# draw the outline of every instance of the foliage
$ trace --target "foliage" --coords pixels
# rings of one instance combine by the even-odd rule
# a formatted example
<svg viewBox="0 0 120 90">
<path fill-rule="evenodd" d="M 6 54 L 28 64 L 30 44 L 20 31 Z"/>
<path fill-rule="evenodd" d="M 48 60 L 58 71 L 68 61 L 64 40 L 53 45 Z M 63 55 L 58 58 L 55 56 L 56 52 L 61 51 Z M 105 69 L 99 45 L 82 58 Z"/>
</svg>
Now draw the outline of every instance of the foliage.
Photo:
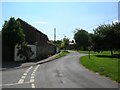
<svg viewBox="0 0 120 90">
<path fill-rule="evenodd" d="M 60 48 L 61 48 L 61 46 L 62 40 L 58 40 L 56 41 L 51 41 L 51 43 Z"/>
<path fill-rule="evenodd" d="M 13 17 L 11 17 L 10 20 L 6 21 L 5 22 L 2 29 L 2 35 L 3 43 L 5 43 L 7 45 L 11 46 L 15 46 L 17 44 L 22 44 L 20 43 L 24 42 L 25 38 L 25 34 L 24 34 L 19 21 L 15 20 L 15 18 Z"/>
<path fill-rule="evenodd" d="M 74 37 L 76 44 L 77 49 L 87 50 L 87 48 L 89 45 L 89 36 L 88 32 L 82 29 L 76 29 L 76 31 L 74 35 Z"/>
<path fill-rule="evenodd" d="M 35 53 L 30 49 L 32 48 L 28 46 L 27 43 L 22 43 L 19 48 L 19 45 L 18 47 L 18 51 L 17 55 L 21 57 L 19 58 L 22 58 L 26 61 L 30 60 L 30 57 Z"/>
<path fill-rule="evenodd" d="M 2 51 L 3 55 L 2 53 L 3 61 L 13 61 L 14 59 L 14 51 L 15 45 L 19 44 L 17 45 L 19 45 L 23 42 L 25 41 L 25 34 L 24 34 L 19 21 L 15 20 L 14 16 L 13 18 L 12 16 L 7 22 L 6 20 L 2 28 Z M 6 56 L 7 53 L 7 58 Z"/>
<path fill-rule="evenodd" d="M 97 52 L 107 50 L 111 50 L 111 54 L 113 57 L 113 50 L 119 50 L 120 48 L 120 23 L 117 23 L 113 24 L 101 25 L 94 30 L 93 43 L 94 51 L 99 51 Z"/>
<path fill-rule="evenodd" d="M 89 46 L 90 48 L 90 50 L 94 50 L 96 52 L 104 51 L 108 50 L 109 51 L 110 49 L 112 57 L 113 55 L 113 51 L 120 51 L 120 22 L 115 22 L 117 23 L 107 24 L 101 25 L 97 27 L 97 28 L 93 30 L 94 32 L 94 34 L 90 33 L 89 33 L 86 31 L 82 29 L 76 29 L 75 33 L 74 34 L 74 38 L 76 43 L 76 47 L 79 51 L 79 49 L 83 50 L 87 50 Z"/>
<path fill-rule="evenodd" d="M 61 44 L 61 48 L 65 49 L 66 51 L 68 44 L 69 46 L 69 40 L 65 35 L 64 37 Z"/>
</svg>

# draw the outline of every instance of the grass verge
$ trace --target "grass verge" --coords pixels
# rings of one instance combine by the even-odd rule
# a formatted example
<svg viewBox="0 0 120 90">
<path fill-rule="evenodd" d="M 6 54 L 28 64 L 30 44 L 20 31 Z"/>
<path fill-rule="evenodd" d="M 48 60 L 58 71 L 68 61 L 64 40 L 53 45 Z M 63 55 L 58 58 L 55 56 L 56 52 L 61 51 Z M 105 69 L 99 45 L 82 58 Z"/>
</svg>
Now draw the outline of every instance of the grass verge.
<svg viewBox="0 0 120 90">
<path fill-rule="evenodd" d="M 120 83 L 119 73 L 120 75 L 119 71 L 120 72 L 119 66 L 120 64 L 120 59 L 119 61 L 120 58 L 112 57 L 111 56 L 109 51 L 105 51 L 105 52 L 98 54 L 100 53 L 95 53 L 95 54 L 90 56 L 90 60 L 88 56 L 84 56 L 80 58 L 80 63 L 82 64 L 87 68 L 98 73 L 107 77 L 110 77 L 111 79 L 116 81 Z"/>
<path fill-rule="evenodd" d="M 55 56 L 54 59 L 57 59 L 61 57 L 65 56 L 70 52 L 66 51 L 62 51 L 59 55 Z"/>
</svg>

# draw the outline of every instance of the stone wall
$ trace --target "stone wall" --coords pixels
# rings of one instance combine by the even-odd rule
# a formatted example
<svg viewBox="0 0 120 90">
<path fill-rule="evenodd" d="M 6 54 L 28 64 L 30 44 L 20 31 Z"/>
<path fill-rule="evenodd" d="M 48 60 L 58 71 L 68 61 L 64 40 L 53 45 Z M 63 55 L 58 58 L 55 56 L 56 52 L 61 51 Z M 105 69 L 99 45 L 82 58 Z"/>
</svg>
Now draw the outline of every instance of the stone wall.
<svg viewBox="0 0 120 90">
<path fill-rule="evenodd" d="M 49 44 L 47 44 L 44 46 L 28 45 L 29 46 L 30 46 L 32 51 L 35 53 L 29 58 L 32 59 L 38 58 L 40 60 L 48 57 L 49 56 L 50 56 L 56 53 L 56 52 L 60 52 L 58 51 L 60 50 L 53 45 L 48 43 Z M 19 58 L 21 57 L 17 56 L 18 50 L 16 45 L 15 48 L 15 52 L 14 57 L 14 61 L 23 61 L 23 58 Z"/>
<path fill-rule="evenodd" d="M 37 56 L 38 56 L 42 55 L 41 56 L 45 55 L 49 56 L 47 55 L 51 55 L 55 54 L 55 46 L 51 44 L 47 44 L 44 46 L 37 46 Z"/>
</svg>

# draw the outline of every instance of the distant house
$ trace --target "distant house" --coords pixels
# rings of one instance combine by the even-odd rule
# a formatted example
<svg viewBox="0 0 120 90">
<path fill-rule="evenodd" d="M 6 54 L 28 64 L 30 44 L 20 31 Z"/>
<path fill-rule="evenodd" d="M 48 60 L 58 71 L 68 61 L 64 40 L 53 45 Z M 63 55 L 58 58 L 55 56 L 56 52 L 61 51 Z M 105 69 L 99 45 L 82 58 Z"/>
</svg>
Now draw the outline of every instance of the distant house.
<svg viewBox="0 0 120 90">
<path fill-rule="evenodd" d="M 68 50 L 74 50 L 75 48 L 75 43 L 70 41 L 68 46 L 67 47 Z"/>
<path fill-rule="evenodd" d="M 25 35 L 25 43 L 26 41 L 31 48 L 34 53 L 34 55 L 30 58 L 32 59 L 38 57 L 40 58 L 45 57 L 49 55 L 55 54 L 56 52 L 56 47 L 50 43 L 48 38 L 47 35 L 46 35 L 35 28 L 26 22 L 19 18 L 17 19 L 20 23 L 22 28 Z M 5 57 L 5 55 L 2 56 L 4 56 L 3 59 L 7 59 L 5 61 L 8 59 L 10 61 L 18 61 L 23 59 L 18 56 L 17 55 L 18 50 L 15 46 L 15 48 L 14 52 L 11 50 L 10 49 L 8 53 L 7 50 L 8 50 L 7 47 L 4 46 L 3 52 L 5 52 L 2 54 L 6 54 L 9 58 Z M 13 55 L 13 54 L 11 54 L 9 53 L 14 53 L 14 54 L 14 56 L 15 57 L 11 57 L 11 55 Z"/>
</svg>

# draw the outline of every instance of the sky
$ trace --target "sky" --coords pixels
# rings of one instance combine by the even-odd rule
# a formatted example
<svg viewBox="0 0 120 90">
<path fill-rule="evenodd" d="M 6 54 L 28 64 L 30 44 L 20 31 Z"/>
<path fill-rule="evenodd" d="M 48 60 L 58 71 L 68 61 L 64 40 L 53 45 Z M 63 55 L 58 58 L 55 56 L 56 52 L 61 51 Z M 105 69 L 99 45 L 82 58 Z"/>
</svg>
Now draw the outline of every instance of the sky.
<svg viewBox="0 0 120 90">
<path fill-rule="evenodd" d="M 111 23 L 114 21 L 118 20 L 118 3 L 116 2 L 2 2 L 2 17 L 0 25 L 0 29 L 2 29 L 2 25 L 3 25 L 5 20 L 9 20 L 10 17 L 20 18 L 36 28 L 48 36 L 49 39 L 52 40 L 54 39 L 54 28 L 56 28 L 56 39 L 59 40 L 63 39 L 64 37 L 65 36 L 71 40 L 72 40 L 74 36 L 74 32 L 76 28 L 83 29 L 89 32 L 89 33 L 93 33 L 93 29 L 97 27 L 98 25 L 102 24 L 106 24 Z"/>
</svg>

